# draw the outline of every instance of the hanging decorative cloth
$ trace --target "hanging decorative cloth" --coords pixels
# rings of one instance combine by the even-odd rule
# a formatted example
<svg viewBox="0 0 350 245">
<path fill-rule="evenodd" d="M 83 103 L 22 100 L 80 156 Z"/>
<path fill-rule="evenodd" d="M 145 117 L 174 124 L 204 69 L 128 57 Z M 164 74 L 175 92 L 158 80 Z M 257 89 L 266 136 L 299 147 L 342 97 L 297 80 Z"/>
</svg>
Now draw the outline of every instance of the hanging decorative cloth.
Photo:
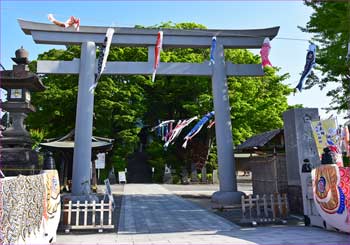
<svg viewBox="0 0 350 245">
<path fill-rule="evenodd" d="M 183 121 L 179 120 L 176 126 L 172 131 L 172 133 L 169 137 L 167 142 L 164 144 L 164 148 L 167 148 L 169 145 L 171 143 L 178 137 L 183 129 L 183 128 L 187 127 L 190 123 L 199 118 L 196 116 L 191 118 Z"/>
<path fill-rule="evenodd" d="M 61 27 L 66 28 L 73 26 L 76 31 L 79 31 L 80 23 L 80 19 L 73 16 L 72 16 L 65 22 L 61 22 L 57 20 L 53 17 L 53 14 L 48 14 L 48 19 L 54 24 Z"/>
<path fill-rule="evenodd" d="M 185 141 L 182 146 L 184 148 L 188 147 L 187 146 L 187 142 L 193 138 L 196 134 L 198 134 L 201 129 L 205 123 L 209 121 L 210 118 L 214 116 L 215 112 L 213 111 L 208 113 L 192 128 L 192 129 L 185 137 L 184 139 Z"/>
<path fill-rule="evenodd" d="M 176 121 L 174 120 L 167 120 L 165 121 L 160 122 L 159 120 L 159 124 L 156 126 L 152 128 L 151 127 L 151 131 L 152 133 L 155 129 L 164 127 L 165 126 L 169 124 L 169 123 L 173 123 Z"/>
<path fill-rule="evenodd" d="M 264 67 L 268 66 L 272 66 L 272 65 L 269 59 L 269 55 L 271 47 L 270 43 L 270 39 L 267 37 L 266 37 L 263 42 L 260 52 L 261 57 L 262 61 L 262 66 Z"/>
<path fill-rule="evenodd" d="M 155 49 L 155 58 L 152 77 L 152 82 L 154 82 L 155 78 L 156 72 L 158 68 L 160 60 L 160 53 L 162 49 L 163 37 L 163 31 L 159 31 L 157 37 L 157 39 Z"/>
<path fill-rule="evenodd" d="M 165 136 L 165 141 L 169 141 L 168 140 L 172 133 L 173 129 L 173 122 L 171 122 L 167 125 L 168 129 L 167 134 Z"/>
<path fill-rule="evenodd" d="M 347 63 L 348 62 L 350 62 L 350 42 L 349 40 L 348 46 L 348 50 L 346 58 Z"/>
<path fill-rule="evenodd" d="M 89 90 L 92 94 L 97 85 L 98 81 L 102 74 L 104 70 L 106 65 L 111 43 L 114 33 L 114 28 L 108 28 L 107 31 L 104 41 L 101 48 L 100 47 L 100 52 L 98 60 L 98 68 L 97 73 L 95 77 L 95 81 L 94 83 L 89 89 Z"/>
<path fill-rule="evenodd" d="M 212 36 L 212 41 L 210 53 L 210 60 L 209 65 L 214 64 L 215 64 L 215 59 L 214 54 L 215 56 L 216 42 L 216 36 L 214 36 L 213 38 Z"/>
<path fill-rule="evenodd" d="M 303 82 L 305 78 L 309 75 L 312 69 L 315 65 L 316 64 L 315 60 L 316 56 L 316 45 L 312 44 L 310 44 L 309 47 L 306 57 L 306 63 L 304 67 L 304 70 L 297 86 L 295 87 L 301 92 L 302 90 Z"/>
<path fill-rule="evenodd" d="M 214 126 L 215 124 L 215 120 L 212 121 L 212 123 L 211 121 L 207 127 L 208 128 L 210 128 Z"/>
</svg>

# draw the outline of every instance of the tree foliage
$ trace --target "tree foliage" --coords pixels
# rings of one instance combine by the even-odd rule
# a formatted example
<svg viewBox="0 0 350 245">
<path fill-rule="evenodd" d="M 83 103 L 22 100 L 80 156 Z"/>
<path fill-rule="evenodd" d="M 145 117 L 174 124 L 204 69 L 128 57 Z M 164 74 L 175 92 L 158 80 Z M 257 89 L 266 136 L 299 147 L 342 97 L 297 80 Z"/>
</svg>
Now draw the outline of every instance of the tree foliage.
<svg viewBox="0 0 350 245">
<path fill-rule="evenodd" d="M 316 55 L 317 70 L 321 71 L 321 76 L 317 77 L 314 73 L 307 81 L 306 84 L 308 88 L 317 85 L 322 89 L 328 84 L 333 82 L 338 83 L 338 87 L 328 92 L 328 96 L 332 97 L 332 103 L 330 109 L 336 109 L 340 110 L 348 108 L 347 101 L 349 100 L 350 84 L 350 63 L 346 61 L 348 44 L 350 41 L 350 1 L 305 1 L 305 4 L 313 9 L 314 11 L 305 27 L 299 27 L 302 31 L 314 34 L 312 40 L 318 44 Z"/>
<path fill-rule="evenodd" d="M 170 119 L 181 120 L 196 116 L 200 117 L 213 110 L 212 84 L 210 77 L 163 76 L 157 75 L 154 84 L 150 80 L 150 76 L 139 75 L 133 76 L 121 76 L 103 75 L 100 80 L 95 92 L 94 113 L 94 135 L 106 137 L 115 139 L 114 149 L 108 161 L 119 169 L 123 169 L 128 155 L 134 152 L 139 139 L 140 128 L 136 123 L 142 121 L 143 125 L 153 126 L 160 120 L 166 120 Z M 233 122 L 233 136 L 235 144 L 240 143 L 250 136 L 264 131 L 282 127 L 282 114 L 288 107 L 287 96 L 292 90 L 282 83 L 288 76 L 287 74 L 280 76 L 276 74 L 277 68 L 266 68 L 264 77 L 228 77 L 230 103 L 231 103 L 231 118 Z M 39 108 L 37 113 L 32 113 L 26 121 L 30 128 L 42 128 L 46 138 L 62 136 L 74 128 L 78 81 L 78 77 L 74 75 L 47 75 L 42 78 L 47 90 L 41 93 L 35 93 L 32 98 L 33 104 Z M 164 152 L 160 138 L 154 137 L 153 143 L 148 146 L 149 163 L 157 168 L 167 163 L 179 170 L 183 166 L 190 163 L 207 161 L 211 164 L 211 168 L 216 168 L 216 152 L 213 137 L 215 133 L 214 128 L 208 130 L 205 126 L 201 131 L 189 144 L 186 150 L 181 147 L 183 137 L 194 125 L 194 123 L 185 129 L 176 142 Z M 196 49 L 192 48 L 176 49 L 165 48 L 161 54 L 161 62 L 178 62 L 201 63 L 209 58 L 209 49 Z M 112 47 L 108 59 L 112 61 L 146 61 L 148 53 L 146 48 L 127 48 Z M 53 49 L 40 55 L 37 59 L 54 60 L 71 60 L 80 56 L 80 46 L 71 46 L 64 50 L 57 50 Z M 226 60 L 240 64 L 256 64 L 261 62 L 259 57 L 246 50 L 239 50 L 227 49 L 225 53 Z M 203 25 L 192 23 L 183 23 L 177 24 L 166 22 L 152 28 L 205 29 Z"/>
</svg>

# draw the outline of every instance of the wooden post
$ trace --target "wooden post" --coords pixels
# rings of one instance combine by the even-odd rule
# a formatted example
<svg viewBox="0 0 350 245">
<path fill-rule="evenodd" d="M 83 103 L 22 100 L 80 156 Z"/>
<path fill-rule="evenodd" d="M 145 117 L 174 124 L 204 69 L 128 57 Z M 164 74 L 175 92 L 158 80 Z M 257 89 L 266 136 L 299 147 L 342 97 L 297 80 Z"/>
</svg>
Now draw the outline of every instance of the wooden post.
<svg viewBox="0 0 350 245">
<path fill-rule="evenodd" d="M 68 209 L 68 225 L 71 225 L 71 221 L 72 207 L 72 202 L 70 199 Z"/>
<path fill-rule="evenodd" d="M 94 199 L 93 201 L 92 216 L 92 224 L 95 228 L 96 224 L 96 202 Z"/>
<path fill-rule="evenodd" d="M 288 215 L 288 203 L 287 194 L 285 193 L 283 193 L 282 202 L 283 202 L 282 211 L 283 217 L 285 217 L 285 219 Z"/>
<path fill-rule="evenodd" d="M 281 198 L 280 194 L 277 194 L 277 199 L 278 205 L 279 215 L 280 219 L 283 215 L 282 212 L 282 205 Z"/>
<path fill-rule="evenodd" d="M 257 221 L 260 217 L 261 218 L 260 204 L 259 203 L 260 199 L 259 195 L 256 195 L 256 203 L 257 217 Z"/>
<path fill-rule="evenodd" d="M 87 218 L 88 206 L 88 202 L 86 199 L 85 203 L 84 216 L 84 226 L 87 226 Z"/>
<path fill-rule="evenodd" d="M 104 200 L 101 200 L 100 205 L 100 226 L 102 227 L 103 226 L 104 216 Z"/>
<path fill-rule="evenodd" d="M 249 219 L 252 220 L 252 210 L 253 206 L 252 199 L 252 195 L 249 195 Z"/>
<path fill-rule="evenodd" d="M 92 162 L 92 190 L 95 194 L 97 191 L 97 184 L 96 169 L 96 162 L 95 158 Z"/>
<path fill-rule="evenodd" d="M 241 197 L 242 214 L 242 220 L 243 222 L 246 218 L 245 219 L 246 208 L 245 201 L 245 197 L 243 194 Z"/>
<path fill-rule="evenodd" d="M 112 214 L 113 210 L 112 207 L 112 203 L 110 200 L 109 202 L 108 211 L 109 209 L 108 214 L 109 212 L 108 219 L 108 225 L 111 225 L 112 223 Z"/>
<path fill-rule="evenodd" d="M 67 213 L 67 209 L 70 209 L 68 208 L 70 207 L 67 207 L 67 203 L 68 205 L 69 201 L 66 197 L 63 201 L 63 223 L 65 226 L 68 225 L 68 216 L 69 210 L 68 211 Z"/>
<path fill-rule="evenodd" d="M 78 226 L 79 224 L 79 217 L 80 211 L 79 213 L 80 209 L 80 201 L 77 201 L 76 208 L 76 221 L 75 225 Z"/>
<path fill-rule="evenodd" d="M 274 199 L 274 195 L 272 194 L 270 195 L 270 199 L 272 214 L 272 220 L 275 221 L 276 215 L 275 208 Z"/>
</svg>

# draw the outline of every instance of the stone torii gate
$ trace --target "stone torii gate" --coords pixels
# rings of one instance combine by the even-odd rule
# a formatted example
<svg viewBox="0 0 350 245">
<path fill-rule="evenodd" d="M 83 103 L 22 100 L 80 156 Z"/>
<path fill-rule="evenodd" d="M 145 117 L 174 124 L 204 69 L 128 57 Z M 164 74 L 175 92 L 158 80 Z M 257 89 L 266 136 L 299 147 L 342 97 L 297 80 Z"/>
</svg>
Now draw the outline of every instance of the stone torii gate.
<svg viewBox="0 0 350 245">
<path fill-rule="evenodd" d="M 220 190 L 214 193 L 212 198 L 214 202 L 225 203 L 239 202 L 241 194 L 237 189 L 233 148 L 232 131 L 227 83 L 227 76 L 264 76 L 261 64 L 234 64 L 225 61 L 224 48 L 260 48 L 265 37 L 272 39 L 278 34 L 279 26 L 267 29 L 245 30 L 192 30 L 162 29 L 164 35 L 163 48 L 210 48 L 213 35 L 217 37 L 217 44 L 214 56 L 215 64 L 209 66 L 209 62 L 199 63 L 160 63 L 157 71 L 157 75 L 208 76 L 212 76 L 212 82 L 216 127 L 215 126 L 218 154 L 218 160 L 220 184 Z M 37 61 L 37 73 L 50 74 L 79 74 L 78 96 L 75 133 L 75 144 L 73 164 L 73 180 L 72 195 L 80 196 L 89 194 L 90 186 L 90 172 L 92 123 L 94 95 L 89 92 L 89 88 L 93 83 L 97 69 L 96 52 L 96 44 L 102 44 L 108 27 L 81 26 L 79 32 L 49 24 L 18 20 L 24 34 L 31 35 L 36 43 L 45 44 L 70 45 L 81 45 L 81 58 L 70 61 Z M 108 62 L 103 74 L 111 74 L 134 75 L 138 74 L 151 75 L 153 71 L 154 51 L 158 29 L 116 28 L 112 45 L 123 47 L 148 47 L 148 62 Z"/>
</svg>

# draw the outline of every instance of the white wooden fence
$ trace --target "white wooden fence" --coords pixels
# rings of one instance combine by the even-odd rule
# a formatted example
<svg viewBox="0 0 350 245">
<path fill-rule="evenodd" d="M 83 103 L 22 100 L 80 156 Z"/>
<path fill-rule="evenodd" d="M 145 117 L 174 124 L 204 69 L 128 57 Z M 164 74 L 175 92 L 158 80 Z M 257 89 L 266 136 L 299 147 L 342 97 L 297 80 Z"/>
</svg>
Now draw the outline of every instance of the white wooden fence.
<svg viewBox="0 0 350 245">
<path fill-rule="evenodd" d="M 272 194 L 268 196 L 264 195 L 261 198 L 258 194 L 254 199 L 252 195 L 250 195 L 247 198 L 243 196 L 241 198 L 242 215 L 241 222 L 244 223 L 251 222 L 254 226 L 258 223 L 269 222 L 281 221 L 282 223 L 286 223 L 286 219 L 289 211 L 287 195 L 285 194 L 280 195 L 276 193 L 277 194 Z"/>
<path fill-rule="evenodd" d="M 98 229 L 99 232 L 101 232 L 105 229 L 112 229 L 115 227 L 112 223 L 113 206 L 111 201 L 105 203 L 103 199 L 99 202 L 94 201 L 90 202 L 86 201 L 81 203 L 80 201 L 74 202 L 65 200 L 63 204 L 63 226 L 67 234 L 71 229 Z"/>
</svg>

